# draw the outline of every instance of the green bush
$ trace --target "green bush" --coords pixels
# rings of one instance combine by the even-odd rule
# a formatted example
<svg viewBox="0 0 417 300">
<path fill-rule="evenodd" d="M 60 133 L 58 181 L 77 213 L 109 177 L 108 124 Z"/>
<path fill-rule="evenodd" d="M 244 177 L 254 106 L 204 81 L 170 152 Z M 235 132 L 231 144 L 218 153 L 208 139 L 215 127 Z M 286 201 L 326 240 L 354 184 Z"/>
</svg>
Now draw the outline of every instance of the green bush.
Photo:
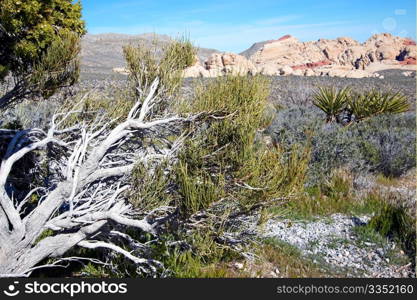
<svg viewBox="0 0 417 300">
<path fill-rule="evenodd" d="M 183 38 L 169 43 L 162 50 L 162 57 L 159 57 L 157 46 L 151 48 L 140 44 L 136 46 L 128 45 L 123 48 L 124 56 L 127 63 L 127 68 L 129 72 L 129 79 L 136 90 L 137 88 L 142 95 L 145 95 L 153 81 L 157 78 L 161 81 L 157 92 L 166 96 L 172 96 L 177 92 L 182 82 L 182 73 L 185 68 L 192 65 L 195 61 L 196 51 L 192 44 L 187 39 Z"/>
<path fill-rule="evenodd" d="M 177 179 L 178 186 L 181 198 L 178 204 L 183 212 L 192 213 L 209 207 L 212 203 L 221 199 L 224 193 L 223 190 L 223 183 L 221 179 L 210 176 L 207 171 L 195 169 L 191 170 L 188 165 L 185 159 L 179 161 L 179 163 L 176 169 Z M 194 171 L 192 175 L 189 174 L 190 171 Z"/>
<path fill-rule="evenodd" d="M 172 199 L 172 194 L 170 191 L 171 173 L 165 174 L 165 170 L 167 167 L 168 162 L 165 162 L 152 168 L 140 162 L 135 165 L 135 166 L 131 174 L 131 189 L 129 195 L 129 200 L 134 206 L 142 211 L 149 211 L 160 206 L 168 205 Z"/>
<path fill-rule="evenodd" d="M 34 64 L 28 87 L 31 91 L 39 90 L 39 92 L 43 97 L 47 98 L 51 96 L 56 92 L 58 88 L 69 85 L 73 85 L 78 79 L 80 70 L 79 61 L 77 57 L 81 50 L 80 38 L 76 34 L 69 32 L 63 32 L 57 36 L 41 57 L 38 63 Z"/>
<path fill-rule="evenodd" d="M 14 102 L 30 95 L 40 95 L 48 97 L 60 87 L 73 84 L 78 77 L 78 67 L 77 56 L 80 50 L 79 43 L 79 38 L 85 34 L 85 25 L 81 18 L 81 3 L 68 0 L 54 0 L 46 1 L 32 0 L 22 1 L 2 0 L 0 7 L 0 82 L 10 73 L 16 84 L 13 88 L 0 98 L 0 108 L 3 108 Z"/>
<path fill-rule="evenodd" d="M 205 143 L 209 148 L 207 154 L 223 147 L 228 148 L 224 151 L 223 161 L 225 165 L 239 166 L 244 162 L 245 156 L 253 145 L 257 130 L 267 126 L 271 120 L 265 118 L 265 111 L 267 104 L 267 100 L 269 93 L 269 82 L 265 77 L 257 76 L 252 77 L 238 76 L 228 76 L 215 79 L 206 86 L 202 85 L 197 86 L 195 98 L 191 101 L 183 104 L 180 108 L 181 112 L 192 113 L 204 112 L 223 115 L 226 118 L 210 125 L 209 132 L 205 133 Z"/>
<path fill-rule="evenodd" d="M 409 112 L 393 115 L 379 115 L 350 126 L 343 127 L 335 123 L 323 124 L 323 113 L 315 107 L 294 107 L 294 108 L 278 111 L 276 117 L 268 130 L 277 144 L 289 149 L 295 144 L 305 144 L 310 137 L 311 151 L 311 158 L 308 170 L 308 181 L 310 185 L 321 181 L 330 174 L 333 169 L 341 167 L 346 167 L 356 173 L 370 172 L 375 173 L 381 173 L 389 177 L 396 177 L 401 175 L 416 166 L 415 152 L 416 148 L 416 117 L 414 112 Z"/>
<path fill-rule="evenodd" d="M 415 216 L 411 217 L 407 212 L 407 209 L 401 206 L 389 203 L 385 203 L 379 210 L 375 216 L 369 221 L 369 226 L 384 236 L 389 236 L 399 241 L 402 247 L 405 251 L 412 259 L 413 264 L 415 265 L 416 253 L 416 223 Z"/>
<path fill-rule="evenodd" d="M 238 252 L 227 246 L 217 243 L 209 231 L 204 230 L 182 238 L 191 245 L 191 248 L 183 249 L 179 247 L 167 247 L 162 244 L 155 248 L 155 254 L 164 264 L 168 269 L 171 277 L 184 278 L 213 278 L 236 277 L 226 265 L 231 260 L 241 258 Z"/>
<path fill-rule="evenodd" d="M 252 150 L 245 163 L 235 174 L 236 182 L 240 188 L 234 190 L 233 197 L 239 201 L 242 206 L 248 208 L 253 207 L 259 204 L 264 204 L 269 202 L 273 205 L 278 205 L 289 200 L 294 195 L 300 194 L 304 188 L 305 179 L 308 163 L 310 156 L 310 151 L 308 147 L 303 148 L 293 147 L 288 153 L 279 148 L 268 148 L 261 146 Z"/>
<path fill-rule="evenodd" d="M 192 213 L 200 208 L 207 207 L 213 202 L 223 199 L 228 199 L 237 202 L 242 209 L 248 209 L 263 203 L 276 201 L 300 190 L 302 186 L 308 159 L 308 151 L 294 148 L 290 151 L 266 146 L 262 141 L 259 130 L 266 127 L 272 121 L 266 113 L 269 84 L 267 78 L 260 76 L 226 76 L 212 81 L 206 86 L 201 85 L 197 87 L 197 91 L 194 99 L 188 103 L 183 103 L 180 109 L 184 112 L 207 112 L 207 114 L 221 116 L 214 120 L 207 120 L 205 129 L 198 133 L 191 142 L 187 144 L 184 151 L 180 156 L 181 166 L 180 189 L 183 199 L 188 199 L 185 206 L 188 213 Z M 197 200 L 200 204 L 196 205 Z"/>
</svg>

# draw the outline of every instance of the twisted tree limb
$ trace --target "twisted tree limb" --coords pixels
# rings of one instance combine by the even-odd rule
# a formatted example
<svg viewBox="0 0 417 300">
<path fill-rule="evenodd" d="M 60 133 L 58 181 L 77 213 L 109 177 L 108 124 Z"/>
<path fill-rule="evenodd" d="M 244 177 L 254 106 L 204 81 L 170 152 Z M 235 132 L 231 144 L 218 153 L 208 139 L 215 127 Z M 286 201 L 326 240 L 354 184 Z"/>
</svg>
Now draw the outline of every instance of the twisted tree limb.
<svg viewBox="0 0 417 300">
<path fill-rule="evenodd" d="M 42 267 L 41 262 L 48 258 L 57 258 L 64 260 L 67 251 L 77 246 L 93 249 L 98 248 L 106 248 L 123 255 L 137 264 L 148 266 L 153 270 L 159 263 L 135 256 L 114 243 L 113 237 L 131 239 L 125 234 L 102 234 L 107 227 L 118 226 L 131 227 L 155 235 L 158 223 L 155 219 L 153 224 L 149 215 L 137 220 L 136 210 L 124 199 L 124 193 L 129 187 L 126 177 L 133 169 L 135 162 L 157 162 L 172 157 L 181 147 L 184 137 L 180 136 L 177 141 L 163 148 L 155 144 L 147 148 L 136 141 L 144 132 L 156 140 L 164 137 L 166 127 L 181 129 L 184 125 L 195 120 L 197 116 L 184 116 L 166 114 L 154 116 L 153 107 L 163 101 L 156 93 L 159 83 L 157 78 L 152 84 L 146 97 L 142 97 L 143 101 L 138 100 L 129 112 L 127 119 L 113 127 L 101 117 L 97 117 L 94 122 L 77 124 L 73 126 L 64 127 L 70 115 L 78 113 L 76 109 L 67 113 L 57 113 L 52 117 L 48 131 L 36 129 L 18 131 L 0 130 L 0 137 L 9 144 L 0 166 L 0 277 L 27 276 L 34 270 Z M 13 185 L 9 178 L 17 162 L 29 153 L 43 149 L 48 146 L 58 147 L 61 154 L 56 157 L 48 157 L 53 167 L 55 182 L 52 186 L 37 186 L 30 190 L 23 199 L 16 199 L 6 186 Z M 28 205 L 28 198 L 36 192 L 41 195 L 35 207 Z M 134 153 L 122 145 L 126 143 L 134 143 L 135 147 Z M 52 231 L 50 235 L 43 238 L 42 234 L 47 230 Z"/>
</svg>

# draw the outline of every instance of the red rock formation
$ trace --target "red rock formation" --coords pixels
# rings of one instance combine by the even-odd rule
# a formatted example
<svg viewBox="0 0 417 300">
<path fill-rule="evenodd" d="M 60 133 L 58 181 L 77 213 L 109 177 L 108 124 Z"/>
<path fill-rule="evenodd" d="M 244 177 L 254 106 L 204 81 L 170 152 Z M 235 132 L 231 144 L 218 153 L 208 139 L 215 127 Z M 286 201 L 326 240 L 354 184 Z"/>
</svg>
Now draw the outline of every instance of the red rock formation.
<svg viewBox="0 0 417 300">
<path fill-rule="evenodd" d="M 263 43 L 265 44 L 268 44 L 280 41 L 283 41 L 288 39 L 292 37 L 293 36 L 286 34 L 288 35 L 285 35 L 279 38 L 280 39 L 275 39 L 267 40 Z"/>
<path fill-rule="evenodd" d="M 410 39 L 408 39 L 404 41 L 403 44 L 403 45 L 407 46 L 416 45 L 416 42 Z"/>
<path fill-rule="evenodd" d="M 281 37 L 277 40 L 275 41 L 282 41 L 287 39 L 291 37 L 291 35 L 285 35 Z"/>
<path fill-rule="evenodd" d="M 404 60 L 399 62 L 400 65 L 416 65 L 416 58 L 414 57 L 409 57 Z"/>
<path fill-rule="evenodd" d="M 303 70 L 308 69 L 312 69 L 323 66 L 327 65 L 331 65 L 332 63 L 331 61 L 327 60 L 323 60 L 321 61 L 310 63 L 308 63 L 300 65 L 292 66 L 292 69 L 295 70 L 299 69 Z"/>
<path fill-rule="evenodd" d="M 321 39 L 317 41 L 302 42 L 290 35 L 285 35 L 277 39 L 258 43 L 248 51 L 244 51 L 243 56 L 227 53 L 212 55 L 204 66 L 199 67 L 189 70 L 187 74 L 192 75 L 213 77 L 228 74 L 251 74 L 260 73 L 268 75 L 292 75 L 302 76 L 323 75 L 359 78 L 380 76 L 374 74 L 375 70 L 400 68 L 406 70 L 414 70 L 416 63 L 416 44 L 413 40 L 386 33 L 374 35 L 362 44 L 348 37 L 341 37 L 334 40 L 326 39 Z"/>
</svg>

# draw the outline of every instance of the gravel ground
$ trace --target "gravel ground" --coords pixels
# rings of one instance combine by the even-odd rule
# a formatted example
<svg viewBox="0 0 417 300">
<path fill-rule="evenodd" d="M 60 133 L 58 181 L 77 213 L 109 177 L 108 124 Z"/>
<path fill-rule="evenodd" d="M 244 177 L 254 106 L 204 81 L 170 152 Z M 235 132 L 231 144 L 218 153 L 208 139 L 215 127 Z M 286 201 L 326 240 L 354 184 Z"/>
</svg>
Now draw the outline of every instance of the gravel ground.
<svg viewBox="0 0 417 300">
<path fill-rule="evenodd" d="M 358 226 L 364 226 L 370 220 L 369 216 L 352 217 L 340 214 L 334 214 L 328 218 L 315 220 L 310 222 L 298 222 L 287 220 L 278 220 L 270 219 L 263 227 L 261 233 L 264 237 L 275 238 L 288 243 L 300 249 L 303 255 L 311 259 L 316 263 L 327 268 L 345 275 L 349 277 L 416 277 L 410 267 L 398 263 L 408 260 L 395 243 L 387 240 L 385 243 L 381 244 L 369 241 L 362 241 L 355 233 L 354 228 Z"/>
</svg>

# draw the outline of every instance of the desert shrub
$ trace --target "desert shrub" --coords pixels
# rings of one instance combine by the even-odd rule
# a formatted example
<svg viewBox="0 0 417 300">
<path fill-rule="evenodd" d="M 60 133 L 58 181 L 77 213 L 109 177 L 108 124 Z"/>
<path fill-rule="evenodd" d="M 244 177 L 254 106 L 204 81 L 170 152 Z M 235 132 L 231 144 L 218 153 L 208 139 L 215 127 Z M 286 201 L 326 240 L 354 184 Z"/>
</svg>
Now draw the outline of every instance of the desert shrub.
<svg viewBox="0 0 417 300">
<path fill-rule="evenodd" d="M 379 116 L 360 124 L 358 124 L 346 131 L 341 130 L 341 143 L 338 143 L 340 148 L 335 150 L 343 151 L 342 155 L 346 155 L 345 162 L 355 168 L 376 173 L 382 173 L 386 176 L 399 176 L 415 166 L 415 117 L 413 112 L 405 115 L 393 116 Z M 343 142 L 347 142 L 347 148 L 341 149 Z M 353 141 L 353 145 L 349 145 L 348 138 Z M 352 152 L 353 156 L 349 158 L 348 151 Z M 331 143 L 328 138 L 327 143 L 330 147 Z"/>
<path fill-rule="evenodd" d="M 268 131 L 274 137 L 275 141 L 284 147 L 290 147 L 295 143 L 305 143 L 310 136 L 311 150 L 311 159 L 309 164 L 308 179 L 309 183 L 318 182 L 331 173 L 331 170 L 342 166 L 346 166 L 355 172 L 367 172 L 382 173 L 387 176 L 398 176 L 415 166 L 415 114 L 410 112 L 396 115 L 381 115 L 347 127 L 343 127 L 335 123 L 323 124 L 322 119 L 322 112 L 309 108 L 297 107 L 278 112 L 276 117 Z"/>
<path fill-rule="evenodd" d="M 170 184 L 172 180 L 172 173 L 165 174 L 165 169 L 167 168 L 168 162 L 163 163 L 152 168 L 139 161 L 131 172 L 131 189 L 128 197 L 130 202 L 137 208 L 143 211 L 149 211 L 159 206 L 168 205 L 172 200 L 172 196 Z"/>
<path fill-rule="evenodd" d="M 240 165 L 244 159 L 245 155 L 253 144 L 257 130 L 268 125 L 271 120 L 265 119 L 265 109 L 267 105 L 267 98 L 269 94 L 269 84 L 266 78 L 259 76 L 252 77 L 234 76 L 228 76 L 228 77 L 216 79 L 207 85 L 198 85 L 196 88 L 196 97 L 191 101 L 183 104 L 179 109 L 185 112 L 210 112 L 220 114 L 226 116 L 224 120 L 213 123 L 210 127 L 210 135 L 206 134 L 207 144 L 211 146 L 210 151 L 214 151 L 216 147 L 228 147 L 224 157 L 224 163 L 231 165 Z"/>
<path fill-rule="evenodd" d="M 213 234 L 210 230 L 203 229 L 198 232 L 186 235 L 175 236 L 167 236 L 166 239 L 155 245 L 153 255 L 162 261 L 167 268 L 167 276 L 181 278 L 214 278 L 235 277 L 239 274 L 233 272 L 227 267 L 227 263 L 233 260 L 242 259 L 241 255 L 237 251 L 226 245 L 222 245 L 215 241 Z M 174 240 L 181 240 L 183 243 L 178 243 L 171 246 Z M 185 248 L 184 245 L 190 245 Z"/>
<path fill-rule="evenodd" d="M 225 264 L 236 253 L 217 241 L 222 232 L 223 220 L 229 218 L 232 213 L 243 212 L 264 205 L 272 205 L 287 200 L 290 195 L 297 193 L 302 189 L 308 158 L 308 149 L 295 147 L 291 150 L 267 147 L 262 141 L 259 130 L 268 126 L 271 120 L 267 113 L 268 81 L 262 76 L 251 77 L 231 76 L 214 80 L 206 86 L 198 86 L 195 96 L 190 102 L 182 102 L 176 113 L 186 114 L 191 113 L 198 114 L 203 126 L 199 131 L 192 128 L 177 158 L 164 165 L 154 166 L 147 164 L 137 164 L 132 173 L 129 201 L 141 210 L 147 210 L 166 205 L 177 208 L 173 222 L 167 225 L 167 232 L 173 239 L 155 245 L 153 256 L 163 261 L 173 275 L 179 277 L 222 277 L 232 275 Z M 193 221 L 197 212 L 210 217 L 202 223 L 198 222 L 197 231 L 190 230 L 186 223 Z M 212 220 L 213 215 L 217 216 Z"/>
<path fill-rule="evenodd" d="M 85 25 L 81 18 L 81 4 L 66 0 L 40 1 L 35 0 L 25 1 L 15 1 L 3 0 L 0 9 L 0 21 L 1 25 L 0 34 L 1 39 L 0 50 L 0 80 L 2 81 L 10 74 L 13 78 L 15 85 L 0 98 L 0 107 L 4 108 L 12 103 L 30 95 L 37 96 L 49 97 L 60 87 L 73 84 L 78 78 L 79 72 L 79 65 L 77 57 L 80 50 L 80 38 L 85 32 Z"/>
<path fill-rule="evenodd" d="M 190 167 L 187 162 L 187 161 L 190 156 L 181 156 L 181 159 L 176 169 L 177 176 L 176 181 L 178 185 L 180 197 L 178 204 L 182 211 L 186 213 L 193 213 L 209 207 L 213 203 L 220 200 L 224 194 L 223 187 L 224 189 L 224 183 L 220 176 L 213 176 L 206 170 L 204 168 L 200 170 L 194 166 Z M 198 157 L 197 160 L 202 158 Z"/>
<path fill-rule="evenodd" d="M 285 197 L 299 189 L 303 182 L 308 155 L 304 149 L 297 149 L 287 150 L 265 146 L 260 139 L 256 139 L 259 128 L 264 128 L 270 123 L 270 119 L 265 113 L 267 107 L 268 87 L 268 81 L 263 77 L 228 76 L 214 80 L 207 85 L 198 87 L 195 98 L 190 103 L 183 103 L 180 109 L 185 112 L 208 112 L 219 115 L 218 119 L 207 123 L 207 127 L 188 144 L 185 151 L 180 155 L 181 165 L 180 190 L 184 199 L 193 199 L 191 207 L 186 205 L 188 214 L 202 208 L 207 207 L 213 202 L 222 198 L 235 200 L 243 208 L 250 208 L 259 204 Z M 198 199 L 199 204 L 195 204 Z"/>
<path fill-rule="evenodd" d="M 412 262 L 415 266 L 416 252 L 416 226 L 415 214 L 413 217 L 408 214 L 406 208 L 400 205 L 387 202 L 379 209 L 374 217 L 369 221 L 369 227 L 375 230 L 384 236 L 388 236 L 399 241 L 400 244 L 405 251 L 412 259 Z"/>
<path fill-rule="evenodd" d="M 170 68 L 173 70 L 183 70 L 188 67 L 192 66 L 196 61 L 196 57 L 197 51 L 191 42 L 185 37 L 181 37 L 173 41 L 166 46 L 163 50 L 164 54 L 161 61 L 161 65 L 167 65 L 166 69 Z"/>
<path fill-rule="evenodd" d="M 308 147 L 301 148 L 295 147 L 287 152 L 279 148 L 268 149 L 261 146 L 259 149 L 254 150 L 242 168 L 236 172 L 238 183 L 251 188 L 244 188 L 235 191 L 234 198 L 239 199 L 240 203 L 245 207 L 250 207 L 258 205 L 260 203 L 270 202 L 274 204 L 279 204 L 283 202 L 288 201 L 290 196 L 300 193 L 303 189 L 308 162 L 310 154 Z"/>
<path fill-rule="evenodd" d="M 129 79 L 135 89 L 141 94 L 148 90 L 157 77 L 160 82 L 158 93 L 163 93 L 167 96 L 171 96 L 177 92 L 182 82 L 182 73 L 185 68 L 193 64 L 195 59 L 196 51 L 192 44 L 186 38 L 181 38 L 167 44 L 162 50 L 162 58 L 155 47 L 147 47 L 143 45 L 134 46 L 130 45 L 124 47 L 123 51 L 127 64 L 127 68 L 129 72 Z"/>
<path fill-rule="evenodd" d="M 379 73 L 385 76 L 385 79 L 375 78 L 346 78 L 322 76 L 313 76 L 309 77 L 301 76 L 274 76 L 270 77 L 271 82 L 271 92 L 270 99 L 272 103 L 285 108 L 290 108 L 295 106 L 312 107 L 313 96 L 318 87 L 328 86 L 333 87 L 339 90 L 347 86 L 351 87 L 352 91 L 356 91 L 360 93 L 375 89 L 381 92 L 400 92 L 406 96 L 410 105 L 415 108 L 415 96 L 416 84 L 415 79 L 402 75 L 400 70 L 386 70 Z"/>
</svg>

